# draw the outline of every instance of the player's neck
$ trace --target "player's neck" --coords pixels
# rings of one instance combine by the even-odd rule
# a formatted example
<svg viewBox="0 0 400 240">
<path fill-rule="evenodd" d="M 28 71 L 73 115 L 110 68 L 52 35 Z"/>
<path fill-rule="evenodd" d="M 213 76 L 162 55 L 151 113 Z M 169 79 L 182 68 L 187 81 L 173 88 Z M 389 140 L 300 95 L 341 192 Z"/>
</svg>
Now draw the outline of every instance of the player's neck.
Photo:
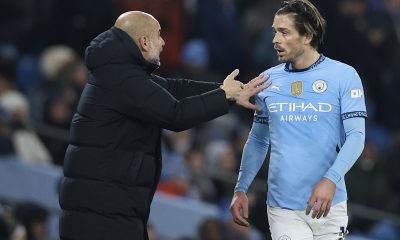
<svg viewBox="0 0 400 240">
<path fill-rule="evenodd" d="M 318 51 L 314 50 L 309 50 L 311 51 L 306 51 L 297 59 L 293 62 L 291 63 L 291 67 L 294 69 L 299 70 L 308 68 L 312 65 L 319 59 L 320 55 L 320 54 Z"/>
</svg>

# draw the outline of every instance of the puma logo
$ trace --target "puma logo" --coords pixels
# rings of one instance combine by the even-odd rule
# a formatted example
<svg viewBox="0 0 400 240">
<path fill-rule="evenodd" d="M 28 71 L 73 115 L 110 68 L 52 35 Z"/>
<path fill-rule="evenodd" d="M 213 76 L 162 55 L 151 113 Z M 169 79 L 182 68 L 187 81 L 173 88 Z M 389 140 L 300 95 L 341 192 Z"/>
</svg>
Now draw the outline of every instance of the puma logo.
<svg viewBox="0 0 400 240">
<path fill-rule="evenodd" d="M 271 87 L 271 90 L 281 91 L 280 90 L 279 86 L 272 85 L 274 86 Z"/>
</svg>

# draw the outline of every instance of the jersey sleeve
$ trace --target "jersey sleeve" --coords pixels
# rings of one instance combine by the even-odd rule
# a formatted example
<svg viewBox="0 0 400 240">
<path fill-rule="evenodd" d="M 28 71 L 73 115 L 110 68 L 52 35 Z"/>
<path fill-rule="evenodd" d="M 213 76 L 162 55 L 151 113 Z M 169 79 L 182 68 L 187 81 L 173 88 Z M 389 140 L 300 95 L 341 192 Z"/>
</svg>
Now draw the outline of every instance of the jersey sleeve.
<svg viewBox="0 0 400 240">
<path fill-rule="evenodd" d="M 351 118 L 358 117 L 362 117 L 366 118 L 367 116 L 366 108 L 365 103 L 365 99 L 363 86 L 360 78 L 358 74 L 354 68 L 350 68 L 347 78 L 342 79 L 340 93 L 341 105 L 341 109 L 342 121 Z"/>
<path fill-rule="evenodd" d="M 367 116 L 364 92 L 361 80 L 358 74 L 354 68 L 349 67 L 348 73 L 345 78 L 343 78 L 340 86 L 341 114 L 346 139 L 334 163 L 324 176 L 337 184 L 354 164 L 360 155 L 364 147 L 365 135 L 365 119 Z"/>
<path fill-rule="evenodd" d="M 269 136 L 268 112 L 264 103 L 262 93 L 259 93 L 256 97 L 255 102 L 262 110 L 254 113 L 253 124 L 246 143 L 244 147 L 241 162 L 237 183 L 235 187 L 234 192 L 247 192 L 249 187 L 262 165 L 265 159 L 268 150 L 270 138 Z"/>
<path fill-rule="evenodd" d="M 329 179 L 336 184 L 343 179 L 345 175 L 355 163 L 363 151 L 365 139 L 365 119 L 361 117 L 345 119 L 343 123 L 346 136 L 346 140 L 344 144 L 340 150 L 334 163 L 326 173 L 324 176 Z"/>
</svg>

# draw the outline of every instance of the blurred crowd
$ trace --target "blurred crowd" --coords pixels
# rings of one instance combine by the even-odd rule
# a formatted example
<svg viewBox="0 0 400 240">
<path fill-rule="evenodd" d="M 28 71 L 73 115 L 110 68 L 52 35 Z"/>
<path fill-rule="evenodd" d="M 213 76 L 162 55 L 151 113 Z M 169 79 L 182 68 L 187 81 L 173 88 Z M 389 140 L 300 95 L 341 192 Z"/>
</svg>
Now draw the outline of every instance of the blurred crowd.
<svg viewBox="0 0 400 240">
<path fill-rule="evenodd" d="M 84 64 L 84 51 L 92 38 L 111 27 L 118 15 L 125 11 L 140 10 L 150 13 L 158 19 L 162 28 L 162 36 L 166 42 L 161 58 L 163 64 L 156 72 L 162 76 L 194 79 L 203 81 L 220 82 L 235 68 L 240 68 L 239 80 L 245 82 L 272 66 L 278 64 L 272 42 L 273 35 L 271 28 L 274 13 L 280 5 L 281 0 L 84 0 L 1 0 L 0 5 L 0 156 L 13 155 L 29 163 L 62 165 L 64 155 L 68 142 L 68 129 L 82 90 L 87 81 L 87 70 Z M 400 72 L 400 0 L 356 0 L 314 1 L 327 18 L 328 28 L 325 42 L 320 51 L 325 55 L 354 66 L 363 80 L 368 112 L 366 145 L 362 156 L 346 176 L 349 196 L 349 202 L 400 215 Z M 163 171 L 158 190 L 169 194 L 196 199 L 218 205 L 223 213 L 219 219 L 207 219 L 199 228 L 198 239 L 204 240 L 235 239 L 268 239 L 265 199 L 266 195 L 267 162 L 261 170 L 250 193 L 252 228 L 244 228 L 233 225 L 228 211 L 242 152 L 252 120 L 252 112 L 234 106 L 230 114 L 187 131 L 177 133 L 168 131 L 163 131 Z M 25 214 L 42 222 L 46 220 L 46 210 L 32 203 L 17 203 L 0 207 L 0 239 L 11 239 L 46 240 L 47 236 L 28 224 L 21 216 Z M 400 239 L 399 223 L 373 220 L 351 215 L 349 229 L 355 239 Z M 164 239 L 151 227 L 153 239 Z"/>
</svg>

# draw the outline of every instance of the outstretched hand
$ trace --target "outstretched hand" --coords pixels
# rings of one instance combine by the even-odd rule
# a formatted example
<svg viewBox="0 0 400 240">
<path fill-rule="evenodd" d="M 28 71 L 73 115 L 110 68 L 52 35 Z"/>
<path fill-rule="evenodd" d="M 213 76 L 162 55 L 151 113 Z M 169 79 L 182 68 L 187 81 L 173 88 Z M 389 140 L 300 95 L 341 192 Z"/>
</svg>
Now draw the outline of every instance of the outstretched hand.
<svg viewBox="0 0 400 240">
<path fill-rule="evenodd" d="M 237 69 L 235 69 L 232 73 L 227 76 L 223 82 L 222 86 L 220 87 L 225 91 L 226 97 L 227 99 L 231 100 L 235 100 L 235 97 L 237 97 L 239 92 L 240 92 L 243 87 L 243 83 L 234 79 L 239 74 L 239 70 Z"/>
<path fill-rule="evenodd" d="M 262 74 L 254 78 L 246 84 L 243 83 L 234 79 L 239 74 L 239 70 L 235 69 L 233 72 L 226 77 L 221 88 L 225 91 L 227 99 L 235 100 L 237 104 L 243 107 L 258 111 L 260 111 L 259 107 L 254 104 L 250 103 L 250 98 L 263 90 L 267 88 L 271 85 L 271 82 L 264 83 L 269 79 Z"/>
<path fill-rule="evenodd" d="M 246 108 L 252 109 L 253 110 L 260 111 L 261 109 L 257 106 L 254 104 L 250 103 L 250 98 L 263 90 L 267 88 L 271 85 L 271 82 L 265 82 L 269 79 L 269 75 L 268 77 L 263 74 L 260 74 L 260 75 L 254 78 L 246 84 L 243 86 L 243 90 L 235 99 L 237 104 Z"/>
</svg>

